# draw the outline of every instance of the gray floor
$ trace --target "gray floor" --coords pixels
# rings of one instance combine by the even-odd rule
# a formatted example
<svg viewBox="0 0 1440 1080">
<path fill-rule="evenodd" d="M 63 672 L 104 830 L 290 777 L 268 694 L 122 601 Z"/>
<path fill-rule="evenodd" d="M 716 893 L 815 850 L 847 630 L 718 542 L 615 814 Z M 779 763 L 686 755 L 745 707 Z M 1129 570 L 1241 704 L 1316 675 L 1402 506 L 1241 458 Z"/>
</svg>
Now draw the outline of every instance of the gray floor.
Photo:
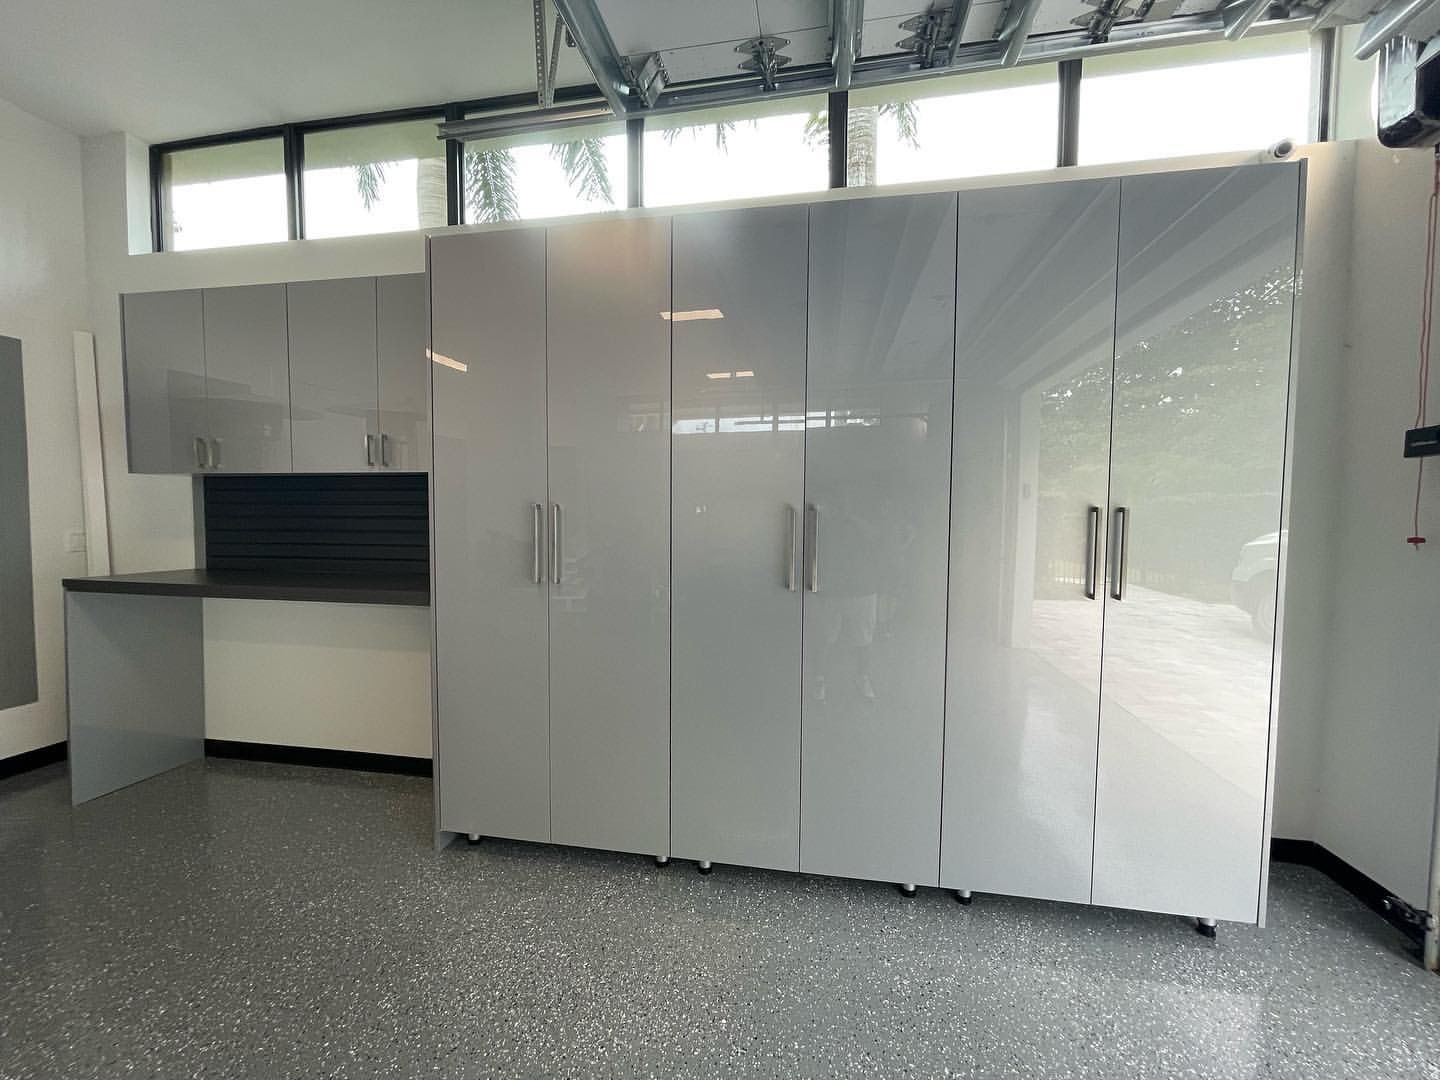
<svg viewBox="0 0 1440 1080">
<path fill-rule="evenodd" d="M 428 780 L 211 760 L 70 810 L 61 766 L 0 782 L 0 1079 L 103 1077 L 856 1076 L 1055 1077 L 1440 1077 L 1440 980 L 1418 969 L 1405 941 L 1318 873 L 1285 865 L 1276 869 L 1268 931 L 1222 926 L 1218 942 L 1206 942 L 1176 919 L 980 896 L 969 910 L 935 889 L 907 902 L 888 886 L 726 869 L 704 879 L 685 864 L 657 870 L 648 859 L 493 842 L 437 854 L 431 850 Z"/>
</svg>

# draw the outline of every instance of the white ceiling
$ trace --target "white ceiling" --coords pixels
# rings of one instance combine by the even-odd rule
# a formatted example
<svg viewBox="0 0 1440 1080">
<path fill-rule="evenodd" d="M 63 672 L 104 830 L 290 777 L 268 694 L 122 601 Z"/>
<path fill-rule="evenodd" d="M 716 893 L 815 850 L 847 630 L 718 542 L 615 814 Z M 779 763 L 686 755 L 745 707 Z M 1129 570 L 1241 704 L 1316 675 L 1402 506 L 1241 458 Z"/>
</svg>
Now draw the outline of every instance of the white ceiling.
<svg viewBox="0 0 1440 1080">
<path fill-rule="evenodd" d="M 532 0 L 0 0 L 0 98 L 83 136 L 122 130 L 152 142 L 273 124 L 535 90 Z M 560 86 L 592 82 L 575 49 L 562 48 Z"/>
</svg>

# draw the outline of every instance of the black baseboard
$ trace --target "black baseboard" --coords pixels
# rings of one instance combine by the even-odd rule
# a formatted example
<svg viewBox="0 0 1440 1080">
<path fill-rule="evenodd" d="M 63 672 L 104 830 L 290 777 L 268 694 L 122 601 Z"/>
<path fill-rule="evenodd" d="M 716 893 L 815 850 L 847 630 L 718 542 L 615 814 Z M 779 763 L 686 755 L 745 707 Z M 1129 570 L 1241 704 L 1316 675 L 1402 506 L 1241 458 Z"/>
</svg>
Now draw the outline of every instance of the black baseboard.
<svg viewBox="0 0 1440 1080">
<path fill-rule="evenodd" d="M 64 761 L 67 756 L 67 742 L 62 741 L 0 760 L 0 780 L 45 766 Z"/>
<path fill-rule="evenodd" d="M 206 738 L 205 743 L 206 756 L 285 764 L 426 776 L 433 775 L 432 759 L 331 749 L 288 746 Z"/>
<path fill-rule="evenodd" d="M 1367 875 L 1314 841 L 1279 838 L 1271 840 L 1271 860 L 1308 866 L 1325 874 L 1396 928 L 1418 943 L 1424 938 L 1423 916 Z"/>
</svg>

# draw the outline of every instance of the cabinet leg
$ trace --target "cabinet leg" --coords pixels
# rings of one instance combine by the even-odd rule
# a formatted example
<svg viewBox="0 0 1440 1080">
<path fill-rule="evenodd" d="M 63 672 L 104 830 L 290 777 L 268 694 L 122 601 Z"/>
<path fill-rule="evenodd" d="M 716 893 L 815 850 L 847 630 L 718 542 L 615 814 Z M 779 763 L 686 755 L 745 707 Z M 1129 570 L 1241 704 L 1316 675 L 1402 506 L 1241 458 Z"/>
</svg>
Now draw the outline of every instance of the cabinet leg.
<svg viewBox="0 0 1440 1080">
<path fill-rule="evenodd" d="M 482 836 L 478 833 L 467 833 L 467 840 L 471 845 L 480 843 Z"/>
<path fill-rule="evenodd" d="M 668 866 L 670 862 L 670 857 L 663 855 L 656 855 L 654 858 L 655 865 L 662 868 Z"/>
<path fill-rule="evenodd" d="M 973 901 L 973 896 L 971 890 L 965 889 L 957 889 L 954 894 L 956 901 L 962 905 L 967 906 L 971 905 Z"/>
<path fill-rule="evenodd" d="M 1217 924 L 1215 918 L 1201 918 L 1196 919 L 1196 931 L 1202 936 L 1209 939 L 1215 939 L 1217 934 Z"/>
<path fill-rule="evenodd" d="M 912 898 L 916 895 L 917 889 L 916 885 L 912 883 L 903 883 L 896 885 L 902 895 L 907 898 Z"/>
<path fill-rule="evenodd" d="M 702 875 L 709 875 L 713 869 L 712 864 L 709 860 L 698 860 L 696 864 L 697 871 Z"/>
</svg>

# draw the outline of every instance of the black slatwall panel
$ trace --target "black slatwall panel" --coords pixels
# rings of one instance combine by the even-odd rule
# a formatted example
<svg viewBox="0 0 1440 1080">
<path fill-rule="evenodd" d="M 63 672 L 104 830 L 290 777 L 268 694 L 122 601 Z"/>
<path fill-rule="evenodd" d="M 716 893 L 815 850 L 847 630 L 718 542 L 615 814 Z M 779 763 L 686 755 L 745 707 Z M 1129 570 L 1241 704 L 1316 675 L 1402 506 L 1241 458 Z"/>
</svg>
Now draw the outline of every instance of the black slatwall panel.
<svg viewBox="0 0 1440 1080">
<path fill-rule="evenodd" d="M 428 574 L 428 478 L 422 474 L 377 473 L 356 475 L 204 476 L 205 543 L 207 569 L 397 575 Z"/>
</svg>

